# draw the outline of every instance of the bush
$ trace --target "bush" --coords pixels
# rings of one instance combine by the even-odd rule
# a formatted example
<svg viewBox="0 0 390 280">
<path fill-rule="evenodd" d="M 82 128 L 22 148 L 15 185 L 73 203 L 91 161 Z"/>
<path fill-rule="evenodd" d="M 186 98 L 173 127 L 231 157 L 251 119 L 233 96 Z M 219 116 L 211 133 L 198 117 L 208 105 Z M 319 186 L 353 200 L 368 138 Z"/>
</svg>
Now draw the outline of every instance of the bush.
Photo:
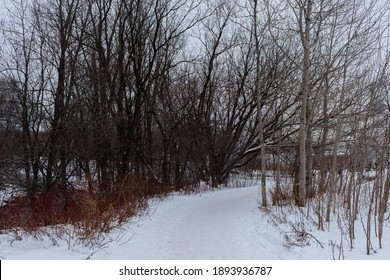
<svg viewBox="0 0 390 280">
<path fill-rule="evenodd" d="M 139 211 L 147 206 L 147 193 L 143 191 L 144 187 L 138 181 L 138 184 L 130 185 L 121 184 L 115 185 L 106 183 L 104 184 L 96 184 L 92 191 L 86 189 L 76 189 L 69 185 L 61 184 L 57 185 L 54 190 L 44 193 L 38 193 L 31 196 L 23 195 L 14 197 L 0 207 L 0 231 L 3 232 L 16 229 L 22 229 L 24 232 L 31 233 L 37 232 L 46 226 L 61 225 L 73 225 L 77 230 L 78 234 L 81 239 L 90 239 L 95 237 L 102 232 L 106 232 L 128 220 L 132 216 Z"/>
</svg>

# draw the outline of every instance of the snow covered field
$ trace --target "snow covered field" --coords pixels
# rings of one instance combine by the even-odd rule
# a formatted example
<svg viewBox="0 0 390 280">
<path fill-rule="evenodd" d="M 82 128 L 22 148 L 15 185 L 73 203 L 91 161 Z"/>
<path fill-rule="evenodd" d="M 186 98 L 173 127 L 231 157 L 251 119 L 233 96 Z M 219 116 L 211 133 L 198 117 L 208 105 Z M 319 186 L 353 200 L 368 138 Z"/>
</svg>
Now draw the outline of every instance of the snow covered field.
<svg viewBox="0 0 390 280">
<path fill-rule="evenodd" d="M 258 186 L 230 188 L 189 195 L 174 195 L 161 201 L 152 201 L 148 211 L 140 216 L 136 217 L 120 228 L 105 235 L 98 243 L 83 245 L 70 234 L 61 239 L 42 235 L 37 238 L 16 235 L 11 233 L 0 235 L 0 259 L 55 259 L 59 260 L 72 259 L 118 260 L 123 259 L 132 259 L 145 260 L 149 259 L 192 260 L 202 259 L 237 260 L 263 259 L 276 260 L 307 260 L 358 259 L 364 260 L 383 259 L 390 259 L 390 223 L 386 223 L 383 241 L 383 249 L 379 249 L 375 238 L 373 238 L 372 245 L 376 253 L 369 255 L 365 253 L 366 240 L 364 230 L 358 228 L 353 250 L 349 249 L 348 242 L 338 226 L 337 221 L 332 222 L 324 231 L 319 231 L 311 220 L 306 217 L 304 208 L 301 214 L 296 208 L 272 208 L 268 211 L 259 208 L 259 191 Z M 307 235 L 299 236 L 291 229 L 296 226 L 302 227 L 303 222 Z"/>
</svg>

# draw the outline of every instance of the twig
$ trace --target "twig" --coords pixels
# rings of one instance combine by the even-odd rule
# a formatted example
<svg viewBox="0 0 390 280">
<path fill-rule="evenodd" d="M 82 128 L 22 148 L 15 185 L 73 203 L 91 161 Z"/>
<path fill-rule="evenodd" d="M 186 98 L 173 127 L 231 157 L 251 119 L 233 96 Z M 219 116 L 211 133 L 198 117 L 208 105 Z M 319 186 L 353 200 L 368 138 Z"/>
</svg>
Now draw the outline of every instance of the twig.
<svg viewBox="0 0 390 280">
<path fill-rule="evenodd" d="M 309 233 L 305 232 L 303 233 L 307 235 L 308 235 L 314 239 L 319 244 L 322 249 L 324 249 L 323 245 L 322 244 L 315 236 Z"/>
<path fill-rule="evenodd" d="M 121 243 L 119 243 L 119 247 L 120 246 L 128 242 L 133 238 L 135 234 L 133 233 L 128 239 Z M 123 235 L 120 239 L 116 240 L 119 241 L 121 239 L 122 239 Z"/>
<path fill-rule="evenodd" d="M 299 235 L 312 237 L 321 247 L 323 250 L 324 248 L 321 242 L 313 235 L 305 231 L 300 231 L 295 228 L 293 228 L 296 234 L 300 234 Z"/>
<path fill-rule="evenodd" d="M 106 248 L 108 247 L 102 247 L 97 250 L 91 253 L 85 260 L 90 260 L 92 256 L 101 250 Z"/>
</svg>

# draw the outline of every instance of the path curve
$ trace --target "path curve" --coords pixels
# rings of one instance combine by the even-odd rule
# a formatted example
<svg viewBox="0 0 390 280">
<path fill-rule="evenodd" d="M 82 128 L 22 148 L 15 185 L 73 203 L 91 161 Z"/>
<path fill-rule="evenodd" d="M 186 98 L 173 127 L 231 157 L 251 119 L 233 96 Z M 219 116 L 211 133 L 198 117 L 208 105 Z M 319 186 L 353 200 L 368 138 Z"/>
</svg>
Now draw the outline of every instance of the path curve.
<svg viewBox="0 0 390 280">
<path fill-rule="evenodd" d="M 266 253 L 277 245 L 280 252 L 280 237 L 270 235 L 266 229 L 270 226 L 259 209 L 258 187 L 247 187 L 234 189 L 225 189 L 193 195 L 181 195 L 166 199 L 151 206 L 149 213 L 129 225 L 127 236 L 121 237 L 122 241 L 131 235 L 131 239 L 119 248 L 113 245 L 95 255 L 95 258 L 128 259 L 268 259 L 273 257 Z"/>
</svg>

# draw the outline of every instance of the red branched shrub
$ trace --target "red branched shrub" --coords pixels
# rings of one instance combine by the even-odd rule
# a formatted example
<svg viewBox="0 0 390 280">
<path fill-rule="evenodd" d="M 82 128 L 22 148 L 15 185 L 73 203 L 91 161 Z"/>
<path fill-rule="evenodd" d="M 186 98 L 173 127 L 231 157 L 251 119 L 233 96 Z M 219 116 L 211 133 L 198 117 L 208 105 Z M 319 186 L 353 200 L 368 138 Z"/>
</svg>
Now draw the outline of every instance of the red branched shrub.
<svg viewBox="0 0 390 280">
<path fill-rule="evenodd" d="M 141 210 L 146 208 L 148 198 L 158 196 L 165 196 L 173 190 L 169 187 L 164 187 L 154 184 L 139 176 L 130 175 L 114 183 L 108 182 L 92 184 L 94 186 L 86 185 L 84 188 L 79 185 L 77 189 L 69 185 L 63 184 L 58 184 L 53 190 L 46 192 L 38 193 L 32 196 L 20 196 L 12 198 L 4 205 L 0 207 L 0 231 L 4 231 L 17 228 L 32 233 L 42 229 L 42 227 L 52 225 L 73 225 L 80 239 L 87 240 L 91 240 L 103 232 L 107 232 L 112 229 L 125 222 L 132 216 Z"/>
<path fill-rule="evenodd" d="M 18 227 L 28 229 L 32 229 L 48 225 L 68 223 L 79 221 L 83 215 L 83 208 L 82 201 L 84 196 L 88 195 L 86 191 L 82 190 L 78 190 L 64 185 L 59 185 L 55 190 L 44 193 L 38 193 L 32 196 L 22 196 L 14 197 L 4 205 L 0 207 L 0 229 L 8 229 Z"/>
</svg>

